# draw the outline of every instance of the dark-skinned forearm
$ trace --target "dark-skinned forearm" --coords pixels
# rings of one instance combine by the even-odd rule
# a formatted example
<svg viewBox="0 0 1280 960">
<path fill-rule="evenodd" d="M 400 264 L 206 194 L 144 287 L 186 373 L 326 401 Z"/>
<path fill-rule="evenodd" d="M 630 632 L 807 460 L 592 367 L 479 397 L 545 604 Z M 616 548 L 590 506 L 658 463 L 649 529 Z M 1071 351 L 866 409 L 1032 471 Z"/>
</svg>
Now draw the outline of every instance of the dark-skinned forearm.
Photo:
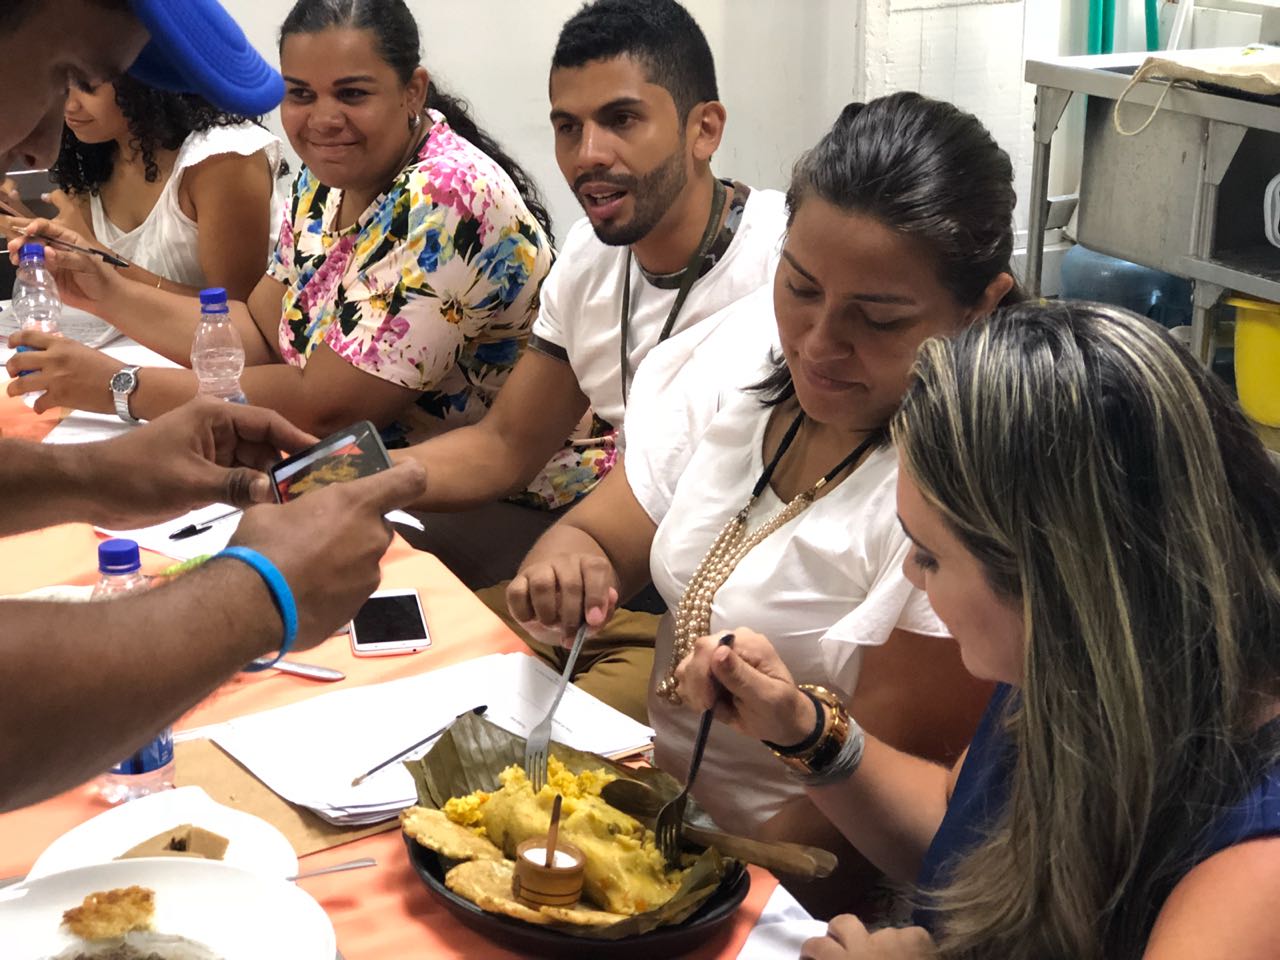
<svg viewBox="0 0 1280 960">
<path fill-rule="evenodd" d="M 5 505 L 0 514 L 0 535 L 8 535 L 61 523 L 89 519 L 92 513 L 92 496 L 97 480 L 93 475 L 92 457 L 88 456 L 88 445 L 50 445 L 0 438 L 0 498 Z"/>
<path fill-rule="evenodd" d="M 149 592 L 105 602 L 75 604 L 11 601 L 3 604 L 5 628 L 0 636 L 0 659 L 9 690 L 0 701 L 0 811 L 33 803 L 91 778 L 146 742 L 159 729 L 175 720 L 253 658 L 271 652 L 280 642 L 283 625 L 259 576 L 244 564 L 224 559 L 213 562 L 171 584 Z"/>
</svg>

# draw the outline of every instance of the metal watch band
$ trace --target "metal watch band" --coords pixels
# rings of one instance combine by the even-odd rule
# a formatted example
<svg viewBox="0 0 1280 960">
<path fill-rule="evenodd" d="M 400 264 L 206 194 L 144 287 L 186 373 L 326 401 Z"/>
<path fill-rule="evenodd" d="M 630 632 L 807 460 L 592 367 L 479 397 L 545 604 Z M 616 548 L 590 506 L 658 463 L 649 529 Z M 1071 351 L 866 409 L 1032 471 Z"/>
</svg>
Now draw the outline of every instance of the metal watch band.
<svg viewBox="0 0 1280 960">
<path fill-rule="evenodd" d="M 141 366 L 134 365 L 125 367 L 112 376 L 111 387 L 116 414 L 123 421 L 130 424 L 136 424 L 142 422 L 131 414 L 129 403 L 132 393 L 136 390 L 138 381 L 137 376 Z M 127 390 L 117 390 L 113 385 L 116 377 L 121 373 L 131 374 L 132 384 Z"/>
</svg>

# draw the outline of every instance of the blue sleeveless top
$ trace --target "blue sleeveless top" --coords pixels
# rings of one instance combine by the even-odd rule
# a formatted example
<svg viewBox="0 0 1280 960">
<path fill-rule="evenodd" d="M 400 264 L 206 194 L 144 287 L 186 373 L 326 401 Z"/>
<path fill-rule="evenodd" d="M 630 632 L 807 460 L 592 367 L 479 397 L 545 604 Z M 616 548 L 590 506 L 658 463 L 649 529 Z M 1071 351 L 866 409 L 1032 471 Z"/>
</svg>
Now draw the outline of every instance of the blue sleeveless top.
<svg viewBox="0 0 1280 960">
<path fill-rule="evenodd" d="M 1015 689 L 1001 684 L 996 690 L 980 722 L 958 777 L 945 816 L 924 858 L 917 883 L 921 890 L 936 889 L 945 883 L 954 862 L 983 841 L 1007 804 L 1015 750 L 1001 729 L 1006 705 Z M 1235 806 L 1224 811 L 1211 828 L 1197 858 L 1186 865 L 1186 872 L 1222 849 L 1253 839 L 1280 834 L 1280 763 L 1271 767 L 1257 785 Z M 927 907 L 916 910 L 914 922 L 932 931 L 936 918 Z M 1267 726 L 1280 724 L 1279 718 Z"/>
</svg>

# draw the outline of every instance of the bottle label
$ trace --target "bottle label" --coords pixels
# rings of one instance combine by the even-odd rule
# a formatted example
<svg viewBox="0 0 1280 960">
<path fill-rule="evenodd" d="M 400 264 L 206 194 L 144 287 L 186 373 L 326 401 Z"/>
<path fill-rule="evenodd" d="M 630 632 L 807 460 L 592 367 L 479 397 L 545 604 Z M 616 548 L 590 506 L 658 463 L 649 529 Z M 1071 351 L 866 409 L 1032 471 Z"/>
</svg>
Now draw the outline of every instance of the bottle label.
<svg viewBox="0 0 1280 960">
<path fill-rule="evenodd" d="M 147 773 L 163 768 L 173 761 L 174 754 L 171 728 L 166 728 L 146 746 L 110 769 L 112 774 L 129 776 Z"/>
</svg>

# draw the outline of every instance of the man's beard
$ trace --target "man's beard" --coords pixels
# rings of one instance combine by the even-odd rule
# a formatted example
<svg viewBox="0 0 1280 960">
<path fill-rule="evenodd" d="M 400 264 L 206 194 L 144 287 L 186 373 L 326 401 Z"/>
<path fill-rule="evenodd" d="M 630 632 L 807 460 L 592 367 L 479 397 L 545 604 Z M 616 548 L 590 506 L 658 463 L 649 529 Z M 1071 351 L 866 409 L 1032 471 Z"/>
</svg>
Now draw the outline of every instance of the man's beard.
<svg viewBox="0 0 1280 960">
<path fill-rule="evenodd" d="M 626 189 L 633 200 L 634 212 L 628 221 L 617 223 L 590 221 L 597 236 L 606 245 L 615 246 L 632 245 L 647 236 L 672 207 L 688 181 L 683 144 L 655 169 L 638 178 L 586 174 L 579 178 L 580 182 L 608 183 Z M 581 202 L 581 195 L 575 185 L 575 194 Z"/>
</svg>

